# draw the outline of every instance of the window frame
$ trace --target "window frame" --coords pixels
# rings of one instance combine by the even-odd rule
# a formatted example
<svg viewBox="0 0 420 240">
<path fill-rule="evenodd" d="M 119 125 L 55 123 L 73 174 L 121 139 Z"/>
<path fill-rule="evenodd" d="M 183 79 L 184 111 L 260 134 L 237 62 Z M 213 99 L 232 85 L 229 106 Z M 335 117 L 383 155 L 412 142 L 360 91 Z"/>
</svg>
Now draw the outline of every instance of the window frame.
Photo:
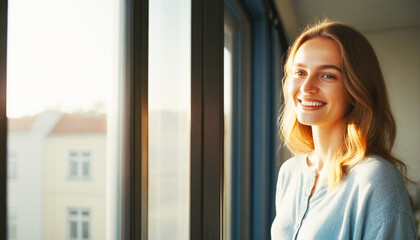
<svg viewBox="0 0 420 240">
<path fill-rule="evenodd" d="M 122 98 L 122 113 L 121 122 L 123 126 L 121 130 L 122 134 L 121 151 L 121 178 L 119 182 L 120 193 L 118 197 L 120 213 L 119 230 L 119 236 L 120 240 L 147 239 L 147 130 L 147 109 L 148 103 L 147 99 L 148 63 L 148 0 L 123 0 L 121 4 L 124 4 L 124 27 L 123 32 L 125 43 L 123 51 L 124 59 L 123 79 L 121 92 Z M 7 239 L 7 122 L 6 111 L 6 85 L 7 49 L 8 1 L 0 1 L 0 239 Z"/>
<path fill-rule="evenodd" d="M 68 175 L 68 179 L 71 180 L 92 180 L 93 176 L 92 175 L 92 151 L 88 149 L 70 149 L 68 152 L 67 157 L 68 165 L 67 163 L 68 169 L 67 173 Z M 83 163 L 84 163 L 87 162 L 88 164 L 88 174 L 87 176 L 83 175 Z M 75 176 L 72 173 L 72 162 L 76 162 L 76 167 L 77 171 Z M 72 158 L 72 153 L 77 153 L 78 156 L 73 159 Z M 89 153 L 89 156 L 86 160 L 83 155 L 85 153 Z"/>
<path fill-rule="evenodd" d="M 88 240 L 92 239 L 92 235 L 91 226 L 92 226 L 91 219 L 91 210 L 88 208 L 69 207 L 68 209 L 67 207 L 67 225 L 66 223 L 67 229 L 67 240 L 77 240 L 82 238 L 79 237 L 82 237 L 78 234 L 83 235 L 83 221 L 88 220 L 89 226 L 88 230 L 89 236 L 89 238 L 82 239 L 82 240 Z M 72 220 L 74 220 L 72 216 L 70 214 L 71 211 L 76 211 L 78 216 L 76 217 L 77 227 L 77 232 L 78 236 L 75 238 L 73 238 L 69 235 L 71 235 L 71 229 L 70 224 Z M 89 217 L 85 217 L 83 216 L 83 212 L 87 212 L 89 213 Z M 80 226 L 80 231 L 79 229 Z"/>
<path fill-rule="evenodd" d="M 223 160 L 221 156 L 223 147 L 222 123 L 223 97 L 223 0 L 192 0 L 192 60 L 192 73 L 191 136 L 191 179 L 190 238 L 209 239 L 219 238 L 221 232 L 220 209 L 222 198 L 221 191 Z M 122 120 L 121 178 L 119 186 L 121 190 L 120 201 L 121 206 L 120 219 L 120 240 L 140 239 L 146 240 L 148 235 L 147 231 L 148 153 L 148 127 L 147 123 L 148 111 L 148 0 L 126 0 L 124 9 L 125 27 L 124 32 L 125 42 L 124 51 L 125 65 L 122 95 L 123 99 Z M 6 150 L 7 142 L 6 93 L 7 12 L 8 5 L 7 1 L 1 1 L 0 11 L 0 143 L 0 238 L 6 239 L 7 229 L 7 162 Z M 212 121 L 215 117 L 219 121 Z"/>
<path fill-rule="evenodd" d="M 190 222 L 190 239 L 218 239 L 222 236 L 223 176 L 223 63 L 224 31 L 224 0 L 191 0 L 192 9 L 191 48 L 191 123 Z M 121 170 L 119 204 L 120 209 L 119 234 L 121 240 L 141 239 L 147 240 L 148 188 L 148 65 L 148 0 L 124 0 L 124 15 L 125 22 L 124 33 L 125 42 L 124 51 L 124 64 L 122 88 L 122 114 L 120 119 L 122 124 L 121 161 Z M 7 235 L 7 147 L 6 88 L 7 32 L 7 17 L 8 1 L 0 1 L 0 239 L 6 239 Z M 258 186 L 266 184 L 268 179 L 273 179 L 272 172 L 262 181 L 258 181 L 261 172 L 252 168 L 256 159 L 261 152 L 250 143 L 246 143 L 250 150 L 249 176 L 246 180 L 250 186 L 241 193 L 249 196 L 249 200 L 243 205 L 244 209 L 251 206 L 249 225 L 254 222 L 258 224 L 247 230 L 253 234 L 249 239 L 257 238 L 260 225 L 265 229 L 268 221 L 258 222 L 259 216 L 266 215 L 269 210 L 258 213 L 256 204 L 261 204 L 260 199 L 254 198 Z M 242 2 L 251 17 L 252 35 L 258 36 L 258 29 L 268 31 L 267 22 L 267 11 L 263 14 L 257 13 L 265 1 L 260 1 L 254 9 L 254 13 L 250 11 L 256 1 L 244 0 Z M 261 140 L 253 135 L 262 127 L 256 127 L 257 115 L 253 110 L 250 120 L 250 135 L 254 143 Z M 264 70 L 253 68 L 252 81 L 260 77 L 258 73 L 269 75 L 267 65 Z M 260 44 L 253 39 L 251 45 L 253 44 L 252 61 L 257 62 L 263 58 L 256 57 L 255 45 Z M 256 90 L 250 90 L 250 103 L 254 109 L 259 106 L 254 105 Z M 271 138 L 264 127 L 264 139 Z M 264 164 L 268 163 L 267 156 L 263 156 Z M 259 17 L 262 22 L 255 22 Z M 269 149 L 270 155 L 274 148 Z M 271 164 L 262 166 L 266 168 Z"/>
<path fill-rule="evenodd" d="M 7 239 L 7 129 L 6 106 L 6 82 L 7 60 L 7 41 L 8 5 L 8 1 L 0 1 L 0 239 Z"/>
<path fill-rule="evenodd" d="M 148 226 L 147 222 L 148 216 L 148 37 L 148 28 L 149 0 L 125 0 L 124 5 L 125 27 L 124 31 L 125 43 L 124 55 L 125 61 L 125 78 L 123 81 L 122 93 L 123 99 L 122 118 L 121 173 L 120 186 L 121 191 L 120 200 L 120 215 L 121 217 L 119 234 L 120 240 L 130 240 L 135 239 L 148 240 Z"/>
<path fill-rule="evenodd" d="M 223 202 L 223 137 L 223 76 L 224 20 L 224 2 L 220 0 L 192 0 L 192 7 L 191 76 L 191 140 L 190 213 L 190 239 L 222 239 L 222 222 L 221 218 Z"/>
</svg>

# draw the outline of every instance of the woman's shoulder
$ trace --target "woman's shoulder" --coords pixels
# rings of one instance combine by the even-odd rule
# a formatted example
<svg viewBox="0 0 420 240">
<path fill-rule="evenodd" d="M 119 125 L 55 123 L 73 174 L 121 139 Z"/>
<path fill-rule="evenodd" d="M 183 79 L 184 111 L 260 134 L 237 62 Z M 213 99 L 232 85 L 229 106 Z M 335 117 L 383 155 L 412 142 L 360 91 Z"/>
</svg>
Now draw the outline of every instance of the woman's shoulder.
<svg viewBox="0 0 420 240">
<path fill-rule="evenodd" d="M 411 211 L 411 207 L 409 201 L 409 197 L 404 178 L 400 172 L 392 163 L 381 157 L 376 155 L 368 156 L 354 167 L 349 174 L 348 180 L 355 185 L 352 187 L 357 187 L 359 191 L 359 195 L 371 200 L 373 200 L 374 206 L 377 210 L 381 209 L 393 208 L 386 211 L 390 213 L 395 211 L 395 213 L 403 211 Z"/>
<path fill-rule="evenodd" d="M 407 229 L 414 226 L 414 217 L 411 208 L 409 197 L 404 178 L 398 169 L 389 161 L 377 155 L 368 156 L 361 162 L 360 162 L 349 173 L 347 181 L 350 185 L 353 183 L 351 187 L 356 192 L 358 207 L 364 209 L 364 222 L 370 226 L 367 230 L 366 236 L 376 235 L 381 231 L 390 231 L 402 227 Z M 404 222 L 404 226 L 396 226 Z"/>
<path fill-rule="evenodd" d="M 294 173 L 300 168 L 301 168 L 305 161 L 307 154 L 298 154 L 290 158 L 283 163 L 280 168 L 280 173 L 278 174 L 287 174 Z"/>
<path fill-rule="evenodd" d="M 286 188 L 289 188 L 291 182 L 298 183 L 300 178 L 304 173 L 303 174 L 305 160 L 306 158 L 306 154 L 299 154 L 292 157 L 290 158 L 283 163 L 280 168 L 278 175 L 277 188 L 277 192 L 278 194 L 284 192 Z"/>
<path fill-rule="evenodd" d="M 392 163 L 378 155 L 371 155 L 367 156 L 351 170 L 350 174 L 355 175 L 356 179 L 362 184 L 385 185 L 390 186 L 401 185 L 405 185 L 404 178 L 400 172 Z"/>
<path fill-rule="evenodd" d="M 301 174 L 304 169 L 304 165 L 306 157 L 306 154 L 298 154 L 294 156 L 285 161 L 281 166 L 278 175 L 278 182 L 286 183 L 290 181 L 294 178 L 301 175 Z"/>
</svg>

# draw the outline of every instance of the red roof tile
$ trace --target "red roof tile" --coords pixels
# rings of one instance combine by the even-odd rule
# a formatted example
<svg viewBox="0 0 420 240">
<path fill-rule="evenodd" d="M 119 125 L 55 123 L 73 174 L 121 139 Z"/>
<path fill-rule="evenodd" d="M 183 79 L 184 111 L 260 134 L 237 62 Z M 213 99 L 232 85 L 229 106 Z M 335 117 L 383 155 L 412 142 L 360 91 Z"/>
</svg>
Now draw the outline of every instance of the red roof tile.
<svg viewBox="0 0 420 240">
<path fill-rule="evenodd" d="M 29 117 L 15 118 L 9 118 L 8 121 L 8 131 L 25 131 L 29 130 L 32 125 L 35 121 L 38 116 L 27 116 Z"/>
<path fill-rule="evenodd" d="M 64 114 L 53 129 L 52 128 L 51 134 L 63 134 L 84 133 L 106 133 L 106 115 L 74 114 Z"/>
</svg>

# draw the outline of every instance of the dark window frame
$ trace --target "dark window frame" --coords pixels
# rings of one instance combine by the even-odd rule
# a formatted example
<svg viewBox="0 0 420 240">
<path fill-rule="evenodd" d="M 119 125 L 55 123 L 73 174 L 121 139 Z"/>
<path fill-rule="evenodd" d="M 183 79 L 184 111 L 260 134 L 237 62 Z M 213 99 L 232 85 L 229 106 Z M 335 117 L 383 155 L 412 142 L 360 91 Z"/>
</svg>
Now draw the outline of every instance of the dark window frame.
<svg viewBox="0 0 420 240">
<path fill-rule="evenodd" d="M 222 235 L 222 225 L 221 216 L 222 210 L 223 160 L 223 62 L 224 34 L 223 22 L 224 10 L 223 0 L 192 0 L 192 21 L 191 79 L 191 161 L 190 235 L 190 239 L 219 239 Z"/>
<path fill-rule="evenodd" d="M 7 239 L 7 129 L 6 106 L 6 82 L 7 60 L 7 24 L 8 20 L 7 16 L 8 8 L 8 1 L 0 1 L 0 239 Z"/>
<path fill-rule="evenodd" d="M 121 183 L 120 187 L 121 191 L 120 202 L 121 211 L 120 232 L 120 240 L 127 240 L 136 239 L 148 240 L 148 127 L 148 26 L 149 0 L 125 0 L 125 48 L 124 52 L 126 61 L 125 70 L 126 77 L 123 84 L 123 117 L 122 122 L 123 126 L 122 133 Z"/>
</svg>

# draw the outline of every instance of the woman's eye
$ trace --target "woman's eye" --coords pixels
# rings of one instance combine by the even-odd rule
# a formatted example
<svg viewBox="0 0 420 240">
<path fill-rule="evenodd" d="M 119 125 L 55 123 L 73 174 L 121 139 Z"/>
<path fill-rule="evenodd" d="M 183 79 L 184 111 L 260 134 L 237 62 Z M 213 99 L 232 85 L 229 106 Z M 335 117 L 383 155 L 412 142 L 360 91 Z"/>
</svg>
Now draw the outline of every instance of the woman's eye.
<svg viewBox="0 0 420 240">
<path fill-rule="evenodd" d="M 301 71 L 297 71 L 296 70 L 295 75 L 300 76 L 305 76 L 305 72 Z"/>
<path fill-rule="evenodd" d="M 334 75 L 330 74 L 326 74 L 322 75 L 322 77 L 330 79 L 336 79 L 336 77 Z"/>
</svg>

